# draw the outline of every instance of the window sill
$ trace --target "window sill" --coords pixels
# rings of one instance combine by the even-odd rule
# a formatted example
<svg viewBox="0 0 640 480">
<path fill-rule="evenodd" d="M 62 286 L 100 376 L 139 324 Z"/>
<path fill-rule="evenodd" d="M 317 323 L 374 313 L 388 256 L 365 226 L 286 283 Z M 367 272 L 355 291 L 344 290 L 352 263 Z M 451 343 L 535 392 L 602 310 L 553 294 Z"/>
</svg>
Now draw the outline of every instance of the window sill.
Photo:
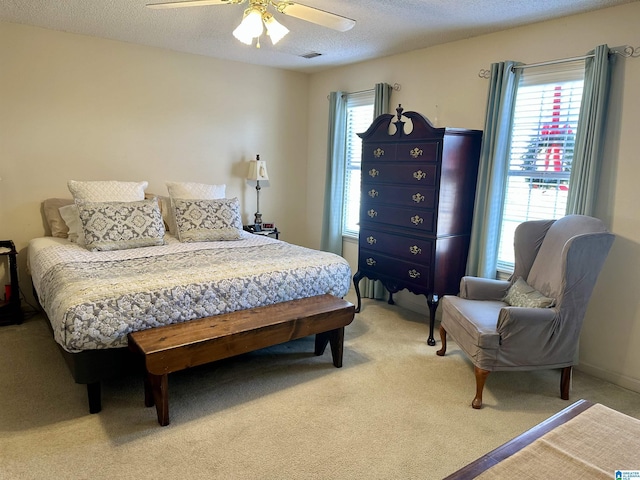
<svg viewBox="0 0 640 480">
<path fill-rule="evenodd" d="M 359 238 L 357 234 L 355 235 L 349 235 L 345 234 L 341 236 L 344 242 L 357 244 L 359 242 Z"/>
<path fill-rule="evenodd" d="M 513 269 L 510 270 L 505 268 L 498 268 L 497 271 L 497 276 L 496 278 L 500 280 L 509 280 L 511 277 L 513 273 Z"/>
</svg>

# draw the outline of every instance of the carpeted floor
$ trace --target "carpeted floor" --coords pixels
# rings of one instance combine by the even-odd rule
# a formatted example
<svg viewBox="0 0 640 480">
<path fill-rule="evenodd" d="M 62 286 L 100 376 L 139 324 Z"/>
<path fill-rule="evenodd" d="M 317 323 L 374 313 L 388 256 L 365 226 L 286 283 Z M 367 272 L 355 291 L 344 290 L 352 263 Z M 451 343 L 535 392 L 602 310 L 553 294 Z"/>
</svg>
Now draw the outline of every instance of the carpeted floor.
<svg viewBox="0 0 640 480">
<path fill-rule="evenodd" d="M 34 317 L 23 324 L 0 328 L 0 479 L 390 479 L 440 479 L 571 404 L 559 398 L 559 371 L 493 373 L 487 380 L 482 411 L 469 407 L 475 388 L 472 365 L 451 341 L 446 357 L 436 357 L 437 347 L 426 346 L 426 317 L 382 302 L 364 299 L 362 312 L 346 330 L 344 364 L 342 369 L 333 368 L 329 348 L 322 357 L 314 357 L 312 337 L 169 376 L 170 426 L 158 426 L 154 408 L 144 408 L 142 379 L 135 375 L 103 384 L 103 412 L 89 415 L 85 387 L 74 383 L 42 317 Z M 586 398 L 640 419 L 640 395 L 578 372 L 574 376 L 571 400 Z"/>
</svg>

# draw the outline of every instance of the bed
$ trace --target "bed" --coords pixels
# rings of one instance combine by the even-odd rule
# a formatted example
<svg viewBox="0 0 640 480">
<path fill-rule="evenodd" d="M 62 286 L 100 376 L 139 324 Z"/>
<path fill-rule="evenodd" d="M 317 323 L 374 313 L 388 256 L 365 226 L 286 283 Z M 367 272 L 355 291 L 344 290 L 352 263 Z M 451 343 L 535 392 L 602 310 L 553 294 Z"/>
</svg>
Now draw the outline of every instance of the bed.
<svg viewBox="0 0 640 480">
<path fill-rule="evenodd" d="M 94 413 L 101 408 L 100 397 L 101 381 L 131 371 L 137 365 L 127 347 L 127 335 L 131 332 L 328 293 L 337 297 L 344 297 L 349 289 L 351 272 L 348 262 L 340 256 L 295 245 L 271 238 L 241 231 L 233 241 L 181 241 L 172 234 L 163 232 L 162 244 L 107 251 L 93 251 L 66 238 L 48 236 L 31 239 L 28 246 L 28 267 L 37 299 L 48 319 L 55 340 L 61 349 L 76 382 L 87 385 L 90 409 Z"/>
</svg>

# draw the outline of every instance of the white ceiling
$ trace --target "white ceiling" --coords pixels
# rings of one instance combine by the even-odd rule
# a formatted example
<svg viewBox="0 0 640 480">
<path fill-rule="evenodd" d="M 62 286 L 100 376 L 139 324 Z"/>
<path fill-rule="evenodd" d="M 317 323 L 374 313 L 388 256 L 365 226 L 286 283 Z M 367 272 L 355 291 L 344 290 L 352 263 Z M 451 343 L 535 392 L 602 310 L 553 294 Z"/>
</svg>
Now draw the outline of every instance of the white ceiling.
<svg viewBox="0 0 640 480">
<path fill-rule="evenodd" d="M 275 13 L 276 18 L 290 29 L 290 33 L 275 47 L 263 36 L 260 49 L 242 44 L 232 36 L 233 29 L 240 23 L 245 5 L 219 5 L 157 10 L 144 7 L 149 0 L 0 0 L 0 20 L 175 50 L 219 58 L 306 72 L 312 72 L 369 59 L 400 53 L 536 22 L 632 2 L 638 0 L 304 0 L 300 3 L 357 20 L 355 27 L 347 32 L 338 32 L 295 18 Z M 313 52 L 322 53 L 318 57 L 307 59 L 300 56 Z"/>
</svg>

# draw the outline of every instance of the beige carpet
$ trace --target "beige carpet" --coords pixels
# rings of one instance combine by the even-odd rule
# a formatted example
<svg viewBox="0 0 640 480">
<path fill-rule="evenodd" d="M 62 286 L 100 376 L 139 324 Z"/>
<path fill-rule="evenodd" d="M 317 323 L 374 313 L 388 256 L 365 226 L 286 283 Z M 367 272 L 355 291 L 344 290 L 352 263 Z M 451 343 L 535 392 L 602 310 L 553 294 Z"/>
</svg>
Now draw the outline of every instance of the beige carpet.
<svg viewBox="0 0 640 480">
<path fill-rule="evenodd" d="M 85 387 L 74 383 L 43 319 L 37 316 L 20 325 L 0 328 L 0 478 L 5 479 L 369 479 L 440 479 L 571 404 L 559 398 L 559 371 L 494 373 L 487 380 L 482 411 L 470 408 L 474 390 L 473 369 L 452 342 L 445 358 L 435 356 L 436 347 L 426 346 L 427 328 L 424 316 L 381 302 L 364 299 L 363 310 L 346 330 L 344 365 L 340 370 L 333 367 L 329 350 L 321 357 L 314 357 L 312 337 L 169 376 L 171 425 L 160 428 L 153 408 L 144 408 L 142 380 L 136 376 L 110 381 L 103 386 L 103 411 L 95 416 L 88 413 Z M 640 395 L 586 375 L 575 372 L 571 399 L 587 398 L 640 419 Z"/>
</svg>

